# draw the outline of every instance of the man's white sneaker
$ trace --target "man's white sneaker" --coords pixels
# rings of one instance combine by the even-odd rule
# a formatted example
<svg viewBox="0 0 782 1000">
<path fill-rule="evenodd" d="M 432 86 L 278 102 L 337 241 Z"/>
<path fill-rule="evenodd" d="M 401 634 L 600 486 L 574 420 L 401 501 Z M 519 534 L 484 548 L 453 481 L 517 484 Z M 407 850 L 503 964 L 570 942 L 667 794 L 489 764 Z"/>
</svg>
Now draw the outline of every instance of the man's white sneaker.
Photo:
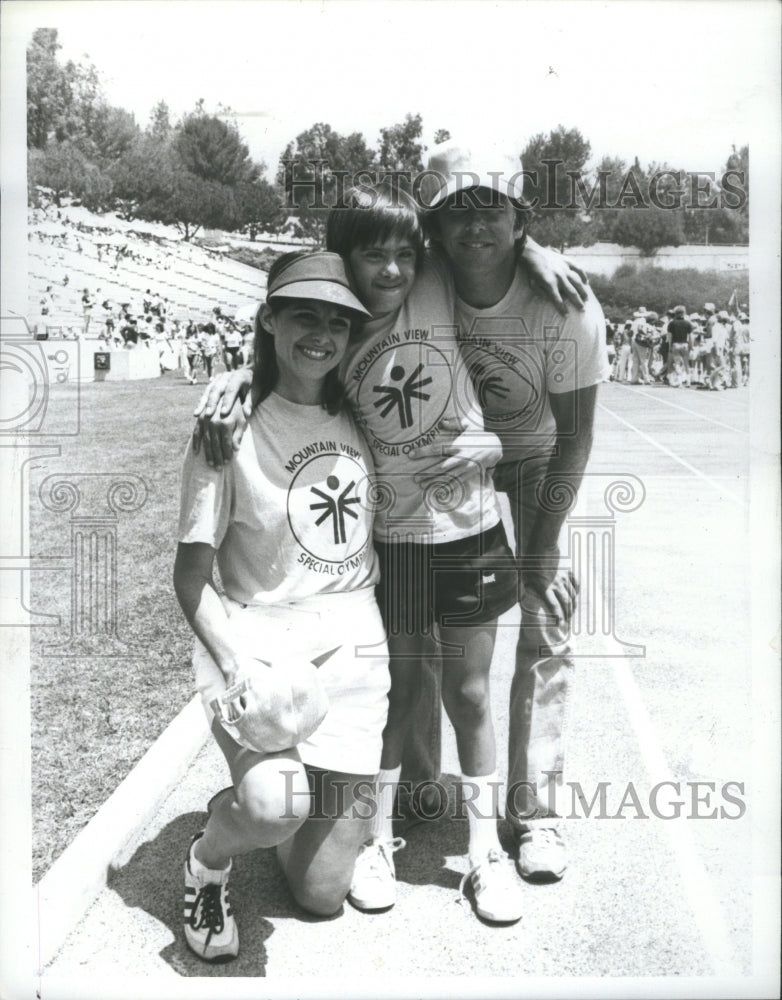
<svg viewBox="0 0 782 1000">
<path fill-rule="evenodd" d="M 462 878 L 460 892 L 464 891 L 465 884 L 469 880 L 473 888 L 477 914 L 485 920 L 501 923 L 515 922 L 521 918 L 523 911 L 523 890 L 517 879 L 509 856 L 503 852 L 492 848 L 484 858 L 475 865 Z"/>
<path fill-rule="evenodd" d="M 380 910 L 389 908 L 395 904 L 396 884 L 393 854 L 406 846 L 405 840 L 398 837 L 390 840 L 375 839 L 361 846 L 357 858 L 348 898 L 351 904 L 361 910 Z"/>
<path fill-rule="evenodd" d="M 565 845 L 559 830 L 554 827 L 535 827 L 525 832 L 520 836 L 518 866 L 520 874 L 526 879 L 534 881 L 551 881 L 561 879 L 567 867 L 567 858 Z"/>
<path fill-rule="evenodd" d="M 185 864 L 185 889 L 184 928 L 187 944 L 200 958 L 210 962 L 225 962 L 237 957 L 239 948 L 238 930 L 232 913 L 227 884 L 232 864 L 223 870 L 211 870 L 199 864 L 192 854 L 193 845 L 203 834 L 199 833 L 194 838 L 189 849 Z"/>
</svg>

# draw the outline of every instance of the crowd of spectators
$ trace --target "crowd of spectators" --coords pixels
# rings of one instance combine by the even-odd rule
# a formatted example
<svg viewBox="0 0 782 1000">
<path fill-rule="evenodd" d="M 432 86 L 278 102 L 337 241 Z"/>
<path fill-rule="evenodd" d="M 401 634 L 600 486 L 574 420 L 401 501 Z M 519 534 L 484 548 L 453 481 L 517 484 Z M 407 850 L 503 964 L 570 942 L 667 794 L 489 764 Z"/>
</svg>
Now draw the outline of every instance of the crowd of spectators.
<svg viewBox="0 0 782 1000">
<path fill-rule="evenodd" d="M 632 384 L 665 384 L 675 387 L 700 387 L 715 390 L 740 387 L 748 384 L 750 367 L 750 341 L 749 314 L 744 311 L 717 310 L 713 303 L 704 303 L 703 312 L 687 313 L 685 307 L 680 305 L 669 309 L 662 315 L 640 306 L 629 319 L 609 321 L 606 325 L 607 348 L 612 365 L 611 380 Z"/>
<path fill-rule="evenodd" d="M 84 288 L 81 294 L 82 323 L 61 327 L 58 335 L 65 339 L 96 339 L 109 350 L 149 349 L 157 351 L 161 372 L 180 369 L 192 384 L 196 384 L 200 370 L 211 380 L 216 365 L 221 364 L 230 371 L 249 363 L 252 353 L 253 331 L 252 323 L 224 314 L 220 306 L 212 308 L 212 319 L 206 322 L 198 322 L 190 316 L 185 319 L 174 316 L 172 304 L 168 298 L 147 289 L 139 301 L 128 300 L 119 302 L 103 295 L 101 289 Z M 40 301 L 40 313 L 45 322 L 48 315 L 56 312 L 56 293 L 52 285 L 48 285 Z"/>
</svg>

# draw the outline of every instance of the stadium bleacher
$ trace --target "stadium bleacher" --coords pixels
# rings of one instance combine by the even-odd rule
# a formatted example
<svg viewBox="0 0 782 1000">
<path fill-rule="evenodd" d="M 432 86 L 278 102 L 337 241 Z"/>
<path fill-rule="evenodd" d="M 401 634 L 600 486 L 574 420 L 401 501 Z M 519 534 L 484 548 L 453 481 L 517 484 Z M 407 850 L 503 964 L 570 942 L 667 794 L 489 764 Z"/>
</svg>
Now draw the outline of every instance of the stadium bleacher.
<svg viewBox="0 0 782 1000">
<path fill-rule="evenodd" d="M 265 294 L 266 272 L 234 260 L 219 251 L 184 241 L 173 227 L 135 222 L 130 224 L 112 215 L 93 215 L 77 205 L 58 209 L 31 211 L 28 228 L 28 319 L 40 321 L 41 305 L 47 286 L 52 286 L 53 298 L 46 324 L 52 336 L 62 336 L 64 331 L 83 328 L 82 291 L 88 289 L 93 301 L 92 325 L 102 325 L 101 301 L 110 299 L 119 304 L 130 303 L 133 313 L 139 313 L 147 290 L 169 301 L 169 318 L 202 323 L 212 319 L 215 306 L 225 315 L 232 316 L 240 309 L 257 303 Z M 239 242 L 238 238 L 219 235 L 222 245 Z"/>
</svg>

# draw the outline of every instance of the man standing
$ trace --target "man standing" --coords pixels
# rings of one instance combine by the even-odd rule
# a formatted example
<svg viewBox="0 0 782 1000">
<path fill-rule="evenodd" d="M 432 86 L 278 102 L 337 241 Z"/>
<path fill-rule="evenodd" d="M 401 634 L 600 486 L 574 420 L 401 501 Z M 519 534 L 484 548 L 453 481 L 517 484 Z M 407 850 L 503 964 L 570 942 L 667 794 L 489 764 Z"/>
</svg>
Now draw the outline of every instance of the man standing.
<svg viewBox="0 0 782 1000">
<path fill-rule="evenodd" d="M 651 329 L 651 324 L 657 315 L 648 311 L 642 307 L 634 313 L 632 328 L 633 335 L 632 344 L 633 360 L 632 364 L 633 372 L 631 380 L 631 384 L 648 384 L 652 381 L 649 369 L 653 339 Z"/>
<path fill-rule="evenodd" d="M 621 330 L 617 327 L 618 332 L 615 341 L 615 345 L 617 352 L 617 366 L 615 379 L 619 382 L 624 383 L 629 382 L 630 378 L 632 361 L 632 325 L 630 321 L 627 321 Z"/>
<path fill-rule="evenodd" d="M 564 730 L 574 665 L 568 631 L 578 586 L 571 573 L 560 568 L 559 535 L 569 506 L 550 502 L 563 487 L 575 498 L 591 449 L 597 385 L 608 377 L 604 319 L 600 306 L 590 291 L 584 309 L 562 316 L 539 290 L 532 286 L 518 264 L 518 244 L 524 237 L 521 163 L 517 160 L 482 156 L 451 145 L 433 153 L 429 165 L 433 191 L 421 191 L 431 212 L 430 234 L 449 260 L 455 284 L 457 322 L 462 352 L 483 405 L 486 428 L 500 436 L 504 453 L 495 473 L 495 486 L 509 496 L 520 569 L 521 622 L 510 701 L 509 764 L 506 812 L 519 844 L 518 868 L 523 877 L 542 880 L 560 879 L 567 865 L 557 811 L 556 793 L 562 782 Z M 432 721 L 439 728 L 439 706 L 425 690 L 421 710 L 429 703 Z M 439 777 L 439 761 L 429 761 L 429 778 Z"/>
<path fill-rule="evenodd" d="M 693 325 L 687 320 L 685 307 L 680 305 L 675 307 L 673 311 L 673 317 L 668 324 L 668 332 L 670 339 L 669 381 L 675 374 L 675 384 L 680 385 L 684 379 L 689 387 L 691 380 L 691 375 L 689 359 L 689 349 L 690 338 L 693 331 Z"/>
</svg>

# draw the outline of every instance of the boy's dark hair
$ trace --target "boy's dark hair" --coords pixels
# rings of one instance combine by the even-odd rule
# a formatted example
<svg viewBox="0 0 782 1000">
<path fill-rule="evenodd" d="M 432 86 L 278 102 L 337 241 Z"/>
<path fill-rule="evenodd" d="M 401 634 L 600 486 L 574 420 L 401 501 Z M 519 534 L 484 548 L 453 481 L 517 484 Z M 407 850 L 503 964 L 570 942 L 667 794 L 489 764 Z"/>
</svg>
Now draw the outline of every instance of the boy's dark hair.
<svg viewBox="0 0 782 1000">
<path fill-rule="evenodd" d="M 386 242 L 393 238 L 408 239 L 415 248 L 419 266 L 423 257 L 425 238 L 423 225 L 416 203 L 412 197 L 388 178 L 376 185 L 353 187 L 348 189 L 340 203 L 329 211 L 326 226 L 326 249 L 338 253 L 346 259 L 352 250 Z"/>
<path fill-rule="evenodd" d="M 279 376 L 273 335 L 262 325 L 260 307 L 256 313 L 254 321 L 253 366 L 253 379 L 251 387 L 253 409 L 269 396 L 276 386 Z M 345 393 L 336 369 L 332 369 L 325 377 L 321 406 L 331 415 L 339 413 L 343 407 Z M 294 251 L 283 254 L 273 262 L 268 274 L 267 284 L 271 285 L 277 275 L 289 265 L 292 261 L 308 255 L 309 251 Z M 268 305 L 274 315 L 298 300 L 281 297 L 268 301 Z"/>
</svg>

